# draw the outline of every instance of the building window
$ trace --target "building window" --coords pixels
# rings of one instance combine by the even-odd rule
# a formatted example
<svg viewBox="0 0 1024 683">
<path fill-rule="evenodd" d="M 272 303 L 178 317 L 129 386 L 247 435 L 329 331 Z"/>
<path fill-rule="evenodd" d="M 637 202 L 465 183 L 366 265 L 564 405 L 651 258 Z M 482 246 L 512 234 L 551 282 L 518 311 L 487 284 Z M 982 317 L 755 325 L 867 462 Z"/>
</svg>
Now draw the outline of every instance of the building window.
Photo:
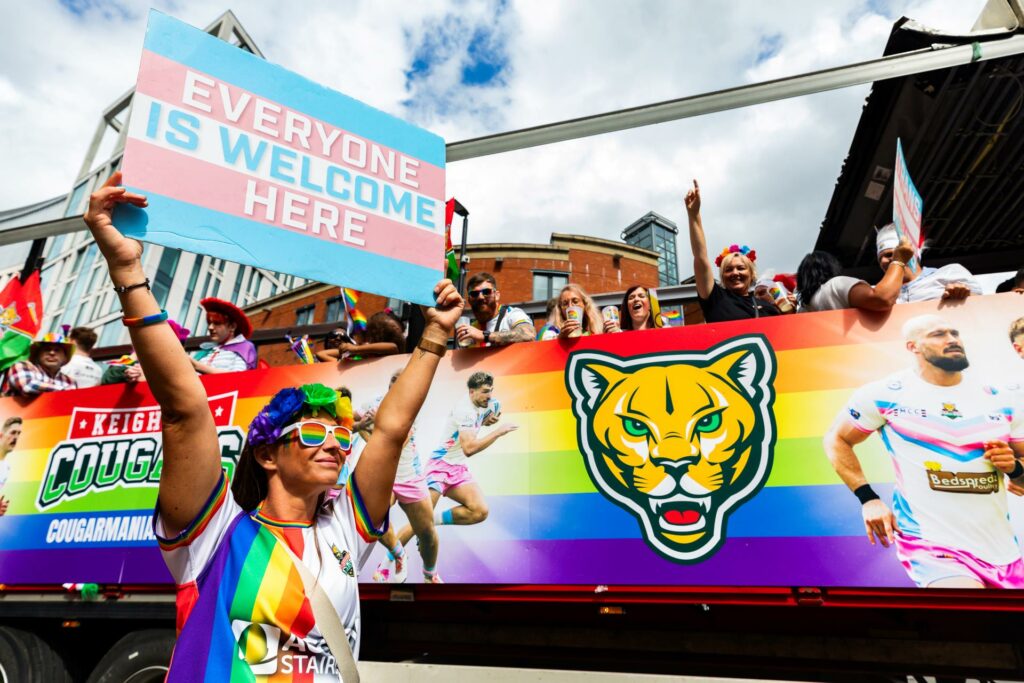
<svg viewBox="0 0 1024 683">
<path fill-rule="evenodd" d="M 315 305 L 307 305 L 296 310 L 296 326 L 302 326 L 311 325 L 313 322 L 314 313 L 315 309 Z"/>
<path fill-rule="evenodd" d="M 555 272 L 535 271 L 533 274 L 533 300 L 538 301 L 546 301 L 557 294 L 562 288 L 568 284 L 568 274 L 563 272 Z"/>
<path fill-rule="evenodd" d="M 345 314 L 344 302 L 342 296 L 337 296 L 331 298 L 326 301 L 326 318 L 325 322 L 336 322 L 344 320 Z"/>
<path fill-rule="evenodd" d="M 188 316 L 191 311 L 194 292 L 203 261 L 203 256 L 197 255 L 188 281 L 181 309 L 177 319 L 182 325 L 187 325 Z"/>
<path fill-rule="evenodd" d="M 161 256 L 157 271 L 152 284 L 152 292 L 158 304 L 161 308 L 165 307 L 176 271 L 181 252 L 176 249 L 165 247 Z"/>
<path fill-rule="evenodd" d="M 69 217 L 84 213 L 84 199 L 89 181 L 89 178 L 81 182 L 73 189 L 67 209 L 65 213 L 65 217 Z"/>
</svg>

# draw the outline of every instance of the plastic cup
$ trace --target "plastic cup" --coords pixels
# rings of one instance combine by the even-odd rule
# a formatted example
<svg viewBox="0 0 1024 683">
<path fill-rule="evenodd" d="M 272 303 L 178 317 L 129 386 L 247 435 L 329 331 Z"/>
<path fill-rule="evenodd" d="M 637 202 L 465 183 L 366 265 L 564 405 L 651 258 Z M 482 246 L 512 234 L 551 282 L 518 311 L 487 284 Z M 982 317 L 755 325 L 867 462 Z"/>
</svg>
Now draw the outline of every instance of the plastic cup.
<svg viewBox="0 0 1024 683">
<path fill-rule="evenodd" d="M 789 291 L 783 284 L 776 282 L 772 282 L 768 289 L 769 293 L 775 302 L 780 311 L 787 314 L 793 310 L 793 306 L 788 297 Z"/>
<path fill-rule="evenodd" d="M 456 331 L 462 327 L 470 327 L 470 318 L 466 316 L 461 316 L 457 322 L 455 327 Z M 464 337 L 457 342 L 460 347 L 465 348 L 470 346 L 474 343 L 472 339 L 468 337 Z"/>
<path fill-rule="evenodd" d="M 605 321 L 617 324 L 620 322 L 620 312 L 617 306 L 610 305 L 602 308 L 602 316 Z"/>
<path fill-rule="evenodd" d="M 570 334 L 570 337 L 579 337 L 582 333 L 583 308 L 580 306 L 568 306 L 566 309 L 566 316 L 567 320 L 574 321 L 578 323 L 580 327 L 577 330 Z"/>
</svg>

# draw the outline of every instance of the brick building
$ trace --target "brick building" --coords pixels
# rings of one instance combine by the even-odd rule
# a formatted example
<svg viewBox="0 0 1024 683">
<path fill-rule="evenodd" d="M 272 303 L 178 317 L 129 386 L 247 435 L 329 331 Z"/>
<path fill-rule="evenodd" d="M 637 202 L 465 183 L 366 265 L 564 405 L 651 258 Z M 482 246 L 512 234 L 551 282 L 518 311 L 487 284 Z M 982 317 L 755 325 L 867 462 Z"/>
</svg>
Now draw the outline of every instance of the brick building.
<svg viewBox="0 0 1024 683">
<path fill-rule="evenodd" d="M 497 278 L 503 303 L 520 303 L 546 300 L 557 293 L 568 282 L 576 283 L 592 294 L 622 291 L 634 284 L 658 287 L 658 253 L 616 241 L 586 236 L 555 233 L 548 244 L 492 243 L 467 245 L 467 278 L 477 272 L 490 272 Z M 244 309 L 257 330 L 284 329 L 345 320 L 344 306 L 337 286 L 311 283 L 285 293 L 256 302 Z M 260 358 L 273 366 L 298 362 L 281 335 L 282 343 L 260 344 Z M 399 312 L 402 303 L 364 292 L 357 307 L 367 317 L 389 305 Z"/>
</svg>

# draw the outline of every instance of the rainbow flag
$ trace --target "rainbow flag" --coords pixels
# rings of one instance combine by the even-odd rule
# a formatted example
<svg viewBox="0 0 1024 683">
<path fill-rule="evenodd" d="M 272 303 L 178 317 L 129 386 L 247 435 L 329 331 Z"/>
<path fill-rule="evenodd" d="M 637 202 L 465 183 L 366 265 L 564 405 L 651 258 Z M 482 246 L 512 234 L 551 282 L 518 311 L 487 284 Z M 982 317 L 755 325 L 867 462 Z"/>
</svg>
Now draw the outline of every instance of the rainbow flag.
<svg viewBox="0 0 1024 683">
<path fill-rule="evenodd" d="M 366 330 L 367 318 L 358 310 L 357 306 L 360 295 L 359 291 L 348 288 L 342 288 L 343 297 L 346 309 L 350 319 L 349 332 Z"/>
<path fill-rule="evenodd" d="M 676 309 L 669 309 L 663 311 L 661 315 L 663 322 L 663 326 L 677 326 L 682 324 L 682 315 L 680 310 Z"/>
</svg>

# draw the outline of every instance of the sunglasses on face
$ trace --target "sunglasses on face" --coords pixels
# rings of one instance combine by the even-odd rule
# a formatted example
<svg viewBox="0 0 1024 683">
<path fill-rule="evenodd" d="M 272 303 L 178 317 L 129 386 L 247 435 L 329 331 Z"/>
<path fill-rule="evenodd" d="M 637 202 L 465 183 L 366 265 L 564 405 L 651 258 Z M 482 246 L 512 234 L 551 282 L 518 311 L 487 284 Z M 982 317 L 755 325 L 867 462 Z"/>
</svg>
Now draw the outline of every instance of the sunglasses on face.
<svg viewBox="0 0 1024 683">
<path fill-rule="evenodd" d="M 333 434 L 343 452 L 350 452 L 352 442 L 352 432 L 346 427 L 339 425 L 328 425 L 320 422 L 306 421 L 293 424 L 283 429 L 280 436 L 282 437 L 294 431 L 298 431 L 298 439 L 303 446 L 316 447 L 324 444 L 329 433 Z"/>
<path fill-rule="evenodd" d="M 471 291 L 469 293 L 470 298 L 474 299 L 483 297 L 484 298 L 488 298 L 496 291 L 492 288 L 482 288 L 482 289 Z"/>
</svg>

